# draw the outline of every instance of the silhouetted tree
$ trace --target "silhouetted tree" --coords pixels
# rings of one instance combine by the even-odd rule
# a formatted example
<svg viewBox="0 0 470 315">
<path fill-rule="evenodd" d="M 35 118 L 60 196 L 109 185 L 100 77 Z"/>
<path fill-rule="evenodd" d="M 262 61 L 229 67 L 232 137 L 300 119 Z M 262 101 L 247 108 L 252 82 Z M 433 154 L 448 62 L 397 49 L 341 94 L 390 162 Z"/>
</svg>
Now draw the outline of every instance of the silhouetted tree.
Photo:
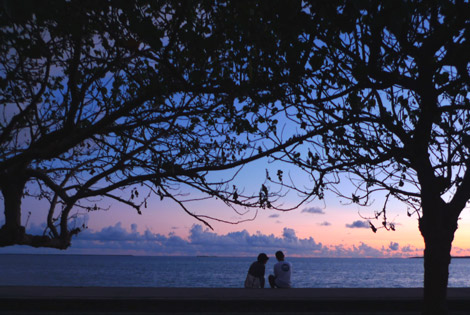
<svg viewBox="0 0 470 315">
<path fill-rule="evenodd" d="M 265 156 L 295 164 L 310 173 L 314 185 L 305 197 L 322 197 L 326 188 L 333 188 L 346 173 L 358 187 L 355 194 L 345 197 L 358 204 L 367 205 L 371 194 L 383 192 L 385 199 L 383 209 L 376 216 L 383 218 L 383 228 L 394 229 L 393 224 L 386 219 L 387 203 L 392 196 L 406 203 L 419 218 L 419 227 L 425 242 L 425 300 L 428 312 L 444 313 L 451 247 L 459 216 L 470 198 L 470 104 L 468 99 L 470 48 L 469 4 L 459 1 L 364 1 L 342 0 L 320 1 L 263 1 L 246 3 L 239 1 L 190 1 L 118 1 L 2 1 L 0 20 L 0 87 L 1 91 L 0 144 L 0 184 L 5 206 L 5 224 L 0 230 L 0 246 L 20 244 L 66 248 L 79 229 L 69 229 L 72 208 L 100 209 L 89 199 L 98 196 L 113 198 L 140 210 L 150 193 L 173 199 L 192 215 L 178 197 L 175 185 L 187 185 L 229 203 L 255 207 L 272 207 L 266 185 L 256 195 L 243 193 L 225 182 L 214 183 L 206 181 L 208 172 L 232 168 Z M 21 199 L 24 195 L 48 199 L 50 206 L 45 236 L 27 235 L 21 224 Z M 290 128 L 291 138 L 285 141 L 278 120 Z M 287 183 L 278 172 L 277 181 L 299 191 L 303 189 Z"/>
<path fill-rule="evenodd" d="M 296 47 L 295 19 L 300 9 L 299 3 L 279 4 L 273 12 L 273 4 L 259 3 L 248 7 L 238 2 L 186 1 L 3 1 L 0 10 L 0 187 L 4 200 L 5 224 L 0 230 L 0 247 L 17 244 L 67 249 L 73 236 L 85 227 L 69 226 L 76 209 L 97 210 L 104 206 L 96 203 L 96 197 L 106 197 L 131 206 L 139 213 L 151 194 L 173 199 L 189 214 L 209 225 L 204 216 L 191 213 L 181 198 L 178 187 L 190 187 L 204 193 L 208 198 L 216 197 L 230 205 L 250 207 L 274 207 L 272 196 L 264 184 L 257 194 L 243 193 L 242 189 L 229 185 L 231 178 L 221 182 L 207 181 L 208 172 L 234 168 L 268 155 L 290 142 L 273 149 L 262 139 L 277 126 L 274 117 L 277 109 L 271 100 L 285 98 L 287 86 L 302 74 L 297 65 L 289 59 Z M 48 201 L 47 227 L 43 235 L 29 235 L 21 222 L 21 200 L 25 195 Z"/>
<path fill-rule="evenodd" d="M 385 202 L 376 216 L 383 219 L 383 228 L 394 229 L 393 224 L 386 219 L 388 197 L 395 197 L 409 205 L 410 213 L 418 213 L 419 228 L 425 242 L 424 261 L 424 296 L 427 313 L 444 314 L 451 248 L 459 217 L 470 198 L 470 102 L 467 94 L 470 89 L 469 65 L 470 59 L 470 5 L 463 1 L 308 1 L 303 9 L 309 16 L 305 21 L 304 41 L 314 41 L 314 47 L 310 50 L 306 69 L 310 72 L 301 83 L 292 85 L 290 102 L 284 104 L 289 117 L 298 124 L 298 133 L 324 129 L 328 130 L 296 146 L 289 147 L 278 159 L 290 162 L 309 172 L 315 184 L 312 190 L 304 193 L 322 197 L 326 188 L 334 189 L 343 177 L 350 177 L 357 188 L 356 192 L 345 197 L 358 204 L 370 204 L 370 194 L 382 192 Z"/>
</svg>

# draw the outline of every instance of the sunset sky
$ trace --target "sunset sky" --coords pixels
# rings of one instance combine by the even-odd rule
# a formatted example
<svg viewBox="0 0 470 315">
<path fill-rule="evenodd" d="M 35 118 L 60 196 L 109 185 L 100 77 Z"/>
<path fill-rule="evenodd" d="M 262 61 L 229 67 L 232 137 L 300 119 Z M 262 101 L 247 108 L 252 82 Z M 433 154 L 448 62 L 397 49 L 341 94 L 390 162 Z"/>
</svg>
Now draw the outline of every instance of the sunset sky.
<svg viewBox="0 0 470 315">
<path fill-rule="evenodd" d="M 366 217 L 372 217 L 375 210 L 380 210 L 383 206 L 383 201 L 378 196 L 371 207 L 365 208 L 348 204 L 331 193 L 327 193 L 325 200 L 315 200 L 292 211 L 282 212 L 265 209 L 259 209 L 256 217 L 253 221 L 231 224 L 209 221 L 215 230 L 211 230 L 187 214 L 171 200 L 160 201 L 158 197 L 153 197 L 149 200 L 147 208 L 139 215 L 131 208 L 105 200 L 99 202 L 104 208 L 109 206 L 109 210 L 86 213 L 80 212 L 77 224 L 86 223 L 89 228 L 73 239 L 71 247 L 65 251 L 50 249 L 37 249 L 19 246 L 1 248 L 0 253 L 49 253 L 72 254 L 121 254 L 144 255 L 207 255 L 230 256 L 252 256 L 264 251 L 270 255 L 281 248 L 290 256 L 323 257 L 405 257 L 422 255 L 424 244 L 418 229 L 417 214 L 408 218 L 406 205 L 396 201 L 390 202 L 388 209 L 388 219 L 396 224 L 396 231 L 387 231 L 381 228 L 374 234 L 369 227 Z M 223 204 L 214 200 L 187 203 L 188 208 L 196 213 L 205 214 L 229 221 L 237 221 L 252 218 L 255 214 L 255 208 L 241 216 Z M 245 191 L 256 191 L 264 181 L 266 168 L 273 172 L 273 166 L 264 161 L 246 166 L 240 174 L 237 184 L 245 187 Z M 470 255 L 470 217 L 467 210 L 463 211 L 453 246 L 453 255 Z M 44 223 L 46 204 L 40 201 L 25 200 L 23 204 L 24 209 L 32 213 L 27 225 L 28 232 L 41 234 L 44 230 Z M 302 175 L 284 165 L 283 170 L 296 180 L 308 182 Z M 290 193 L 281 201 L 287 207 L 299 200 L 297 195 Z M 340 187 L 343 191 L 352 189 L 351 185 L 345 180 Z M 376 227 L 381 225 L 381 220 L 371 220 Z M 181 186 L 181 193 L 191 192 Z M 186 197 L 191 198 L 199 196 L 193 193 Z M 22 221 L 25 225 L 28 218 L 24 215 Z M 226 174 L 213 174 L 214 178 Z"/>
<path fill-rule="evenodd" d="M 451 2 L 434 7 L 412 2 L 406 5 L 337 3 L 329 7 L 315 1 L 276 7 L 261 2 L 251 8 L 227 3 L 180 5 L 178 1 L 150 4 L 88 6 L 67 1 L 52 9 L 69 14 L 87 28 L 69 28 L 70 20 L 36 8 L 25 8 L 24 17 L 16 19 L 14 10 L 6 15 L 15 27 L 3 27 L 7 38 L 0 53 L 0 87 L 4 93 L 0 118 L 2 157 L 0 204 L 0 228 L 5 222 L 2 192 L 14 197 L 11 206 L 23 194 L 20 225 L 13 206 L 2 234 L 4 244 L 21 242 L 44 246 L 66 247 L 73 229 L 84 226 L 67 250 L 21 246 L 0 247 L 0 253 L 144 255 L 203 255 L 256 257 L 262 251 L 272 257 L 278 249 L 293 257 L 410 257 L 423 255 L 424 243 L 418 228 L 419 215 L 395 198 L 385 199 L 385 192 L 370 196 L 368 208 L 338 197 L 335 191 L 349 197 L 385 188 L 419 205 L 419 184 L 425 188 L 426 205 L 433 204 L 440 193 L 447 203 L 454 191 L 467 191 L 470 127 L 468 69 L 468 21 L 456 15 L 462 4 Z M 38 236 L 51 232 L 46 229 L 48 202 L 30 197 L 54 198 L 58 198 L 48 222 L 60 222 L 61 209 L 69 230 L 37 243 L 24 236 L 18 225 L 26 227 L 27 234 Z M 470 214 L 467 207 L 461 214 L 452 249 L 453 256 L 470 256 Z M 300 167 L 316 172 L 350 171 L 354 174 L 330 174 L 338 186 L 325 188 L 325 199 L 312 198 L 299 205 L 305 196 L 287 186 L 310 193 L 331 178 L 310 178 Z M 270 204 L 257 196 L 263 186 L 271 193 L 269 202 L 289 211 L 231 206 L 208 196 L 223 195 L 237 204 L 248 194 L 259 205 Z M 460 208 L 470 198 L 464 193 L 451 204 L 428 210 L 427 232 L 433 227 L 444 210 Z M 273 177 L 282 169 L 284 189 L 267 180 L 267 172 Z M 213 171 L 263 156 L 270 156 L 233 170 Z M 441 235 L 456 222 L 450 215 L 440 227 Z M 146 200 L 141 214 L 129 205 Z M 382 216 L 373 218 L 387 203 L 385 228 Z M 348 176 L 359 178 L 362 191 L 353 185 Z M 220 190 L 216 185 L 238 175 Z M 298 166 L 281 164 L 283 158 Z M 393 222 L 394 232 L 387 229 Z M 21 185 L 29 179 L 26 189 Z M 211 224 L 207 226 L 197 216 Z"/>
</svg>

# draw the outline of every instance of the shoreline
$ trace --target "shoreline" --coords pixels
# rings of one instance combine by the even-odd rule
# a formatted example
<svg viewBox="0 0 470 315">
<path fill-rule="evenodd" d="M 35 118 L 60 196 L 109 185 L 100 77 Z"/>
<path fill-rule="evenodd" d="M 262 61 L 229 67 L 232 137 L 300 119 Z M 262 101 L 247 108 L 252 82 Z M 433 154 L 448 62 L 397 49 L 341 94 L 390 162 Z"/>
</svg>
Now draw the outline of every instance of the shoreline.
<svg viewBox="0 0 470 315">
<path fill-rule="evenodd" d="M 275 289 L 211 288 L 172 288 L 128 287 L 55 287 L 33 286 L 0 286 L 0 314 L 151 314 L 168 314 L 172 313 L 189 314 L 239 314 L 243 313 L 280 314 L 419 314 L 422 306 L 423 288 L 309 288 Z M 450 314 L 470 314 L 470 288 L 448 288 Z"/>
</svg>

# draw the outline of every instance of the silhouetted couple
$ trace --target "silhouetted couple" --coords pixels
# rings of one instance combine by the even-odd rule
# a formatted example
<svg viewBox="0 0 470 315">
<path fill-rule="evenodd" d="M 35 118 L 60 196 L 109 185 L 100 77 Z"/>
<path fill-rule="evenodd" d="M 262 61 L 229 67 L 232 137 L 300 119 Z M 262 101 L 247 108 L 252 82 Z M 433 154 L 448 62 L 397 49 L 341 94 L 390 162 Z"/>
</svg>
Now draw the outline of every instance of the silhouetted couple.
<svg viewBox="0 0 470 315">
<path fill-rule="evenodd" d="M 292 266 L 290 262 L 284 261 L 285 257 L 282 251 L 277 251 L 275 255 L 278 262 L 274 266 L 274 275 L 269 275 L 268 279 L 270 284 L 271 288 L 291 288 L 291 274 Z M 269 258 L 265 253 L 260 253 L 258 256 L 257 261 L 253 262 L 250 267 L 245 281 L 245 288 L 264 288 L 265 282 L 265 266 Z"/>
</svg>

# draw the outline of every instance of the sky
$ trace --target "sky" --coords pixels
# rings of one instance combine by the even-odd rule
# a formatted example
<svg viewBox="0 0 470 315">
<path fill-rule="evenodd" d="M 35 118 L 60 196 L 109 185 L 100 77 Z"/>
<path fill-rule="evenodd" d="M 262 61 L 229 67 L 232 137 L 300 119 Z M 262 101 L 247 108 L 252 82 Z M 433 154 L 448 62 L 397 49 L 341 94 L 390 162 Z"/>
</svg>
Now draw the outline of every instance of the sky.
<svg viewBox="0 0 470 315">
<path fill-rule="evenodd" d="M 284 212 L 267 209 L 258 209 L 254 220 L 235 224 L 228 224 L 210 220 L 213 231 L 187 214 L 176 204 L 167 199 L 161 200 L 157 197 L 151 198 L 140 216 L 131 208 L 104 200 L 100 202 L 104 206 L 109 206 L 109 210 L 79 213 L 76 225 L 84 223 L 89 227 L 73 239 L 71 247 L 64 251 L 43 248 L 37 249 L 25 246 L 16 246 L 0 248 L 0 253 L 92 254 L 131 255 L 174 255 L 255 256 L 262 251 L 272 256 L 278 250 L 283 250 L 288 256 L 303 257 L 372 257 L 382 258 L 422 256 L 424 244 L 418 229 L 418 219 L 416 215 L 408 217 L 406 206 L 397 201 L 391 201 L 389 205 L 388 217 L 396 226 L 396 231 L 388 231 L 382 228 L 375 233 L 370 229 L 367 218 L 373 216 L 374 210 L 381 209 L 383 205 L 380 199 L 374 200 L 371 207 L 363 208 L 355 204 L 349 205 L 328 191 L 324 200 L 315 200 L 292 211 Z M 188 204 L 190 210 L 200 214 L 205 214 L 229 221 L 236 221 L 254 218 L 256 211 L 254 209 L 243 215 L 239 215 L 223 204 L 214 200 L 207 200 Z M 36 200 L 24 200 L 22 222 L 26 225 L 29 233 L 43 234 L 46 204 Z M 466 208 L 461 216 L 452 251 L 453 255 L 470 255 L 470 217 Z M 241 172 L 240 184 L 244 183 L 247 190 L 256 188 L 262 183 L 267 165 L 254 163 Z M 286 207 L 295 203 L 296 199 L 291 193 L 283 201 Z M 339 187 L 343 190 L 351 189 L 346 181 Z M 376 227 L 380 226 L 380 220 L 370 220 Z M 23 214 L 31 210 L 30 219 Z M 191 193 L 182 188 L 182 193 Z M 0 215 L 0 226 L 4 220 Z"/>
<path fill-rule="evenodd" d="M 324 200 L 315 199 L 288 213 L 266 209 L 253 209 L 241 216 L 222 203 L 212 200 L 208 200 L 186 204 L 191 211 L 234 222 L 254 218 L 250 221 L 233 224 L 211 221 L 212 230 L 184 212 L 176 203 L 166 199 L 161 201 L 155 196 L 150 199 L 147 207 L 140 216 L 134 209 L 106 200 L 101 200 L 101 205 L 109 210 L 78 214 L 77 225 L 85 224 L 89 227 L 72 240 L 72 246 L 65 251 L 17 246 L 0 248 L 0 253 L 107 254 L 153 255 L 207 255 L 230 256 L 256 256 L 260 251 L 273 255 L 276 250 L 283 250 L 287 255 L 307 257 L 399 257 L 422 256 L 424 244 L 418 229 L 418 215 L 408 216 L 406 205 L 392 199 L 388 208 L 388 219 L 396 225 L 396 231 L 388 231 L 382 228 L 373 234 L 367 218 L 372 217 L 375 211 L 382 209 L 383 201 L 379 195 L 369 208 L 362 208 L 355 204 L 351 205 L 327 192 Z M 44 230 L 47 204 L 37 200 L 24 200 L 22 222 L 31 234 L 42 234 Z M 259 161 L 244 168 L 239 177 L 237 186 L 256 192 L 264 181 L 266 168 L 270 168 L 271 174 L 275 174 L 277 166 L 271 165 L 265 161 Z M 470 216 L 466 208 L 462 214 L 453 244 L 452 255 L 470 255 Z M 294 171 L 284 169 L 285 178 L 290 177 L 298 186 L 310 186 L 308 180 L 299 177 Z M 300 199 L 295 193 L 291 193 L 282 200 L 287 209 Z M 338 189 L 345 192 L 352 189 L 345 180 Z M 196 197 L 195 193 L 182 186 L 181 193 Z M 378 228 L 381 224 L 380 220 L 371 220 Z M 0 213 L 0 227 L 5 220 Z M 224 173 L 210 175 L 222 178 Z M 3 214 L 3 202 L 0 209 Z"/>
</svg>

